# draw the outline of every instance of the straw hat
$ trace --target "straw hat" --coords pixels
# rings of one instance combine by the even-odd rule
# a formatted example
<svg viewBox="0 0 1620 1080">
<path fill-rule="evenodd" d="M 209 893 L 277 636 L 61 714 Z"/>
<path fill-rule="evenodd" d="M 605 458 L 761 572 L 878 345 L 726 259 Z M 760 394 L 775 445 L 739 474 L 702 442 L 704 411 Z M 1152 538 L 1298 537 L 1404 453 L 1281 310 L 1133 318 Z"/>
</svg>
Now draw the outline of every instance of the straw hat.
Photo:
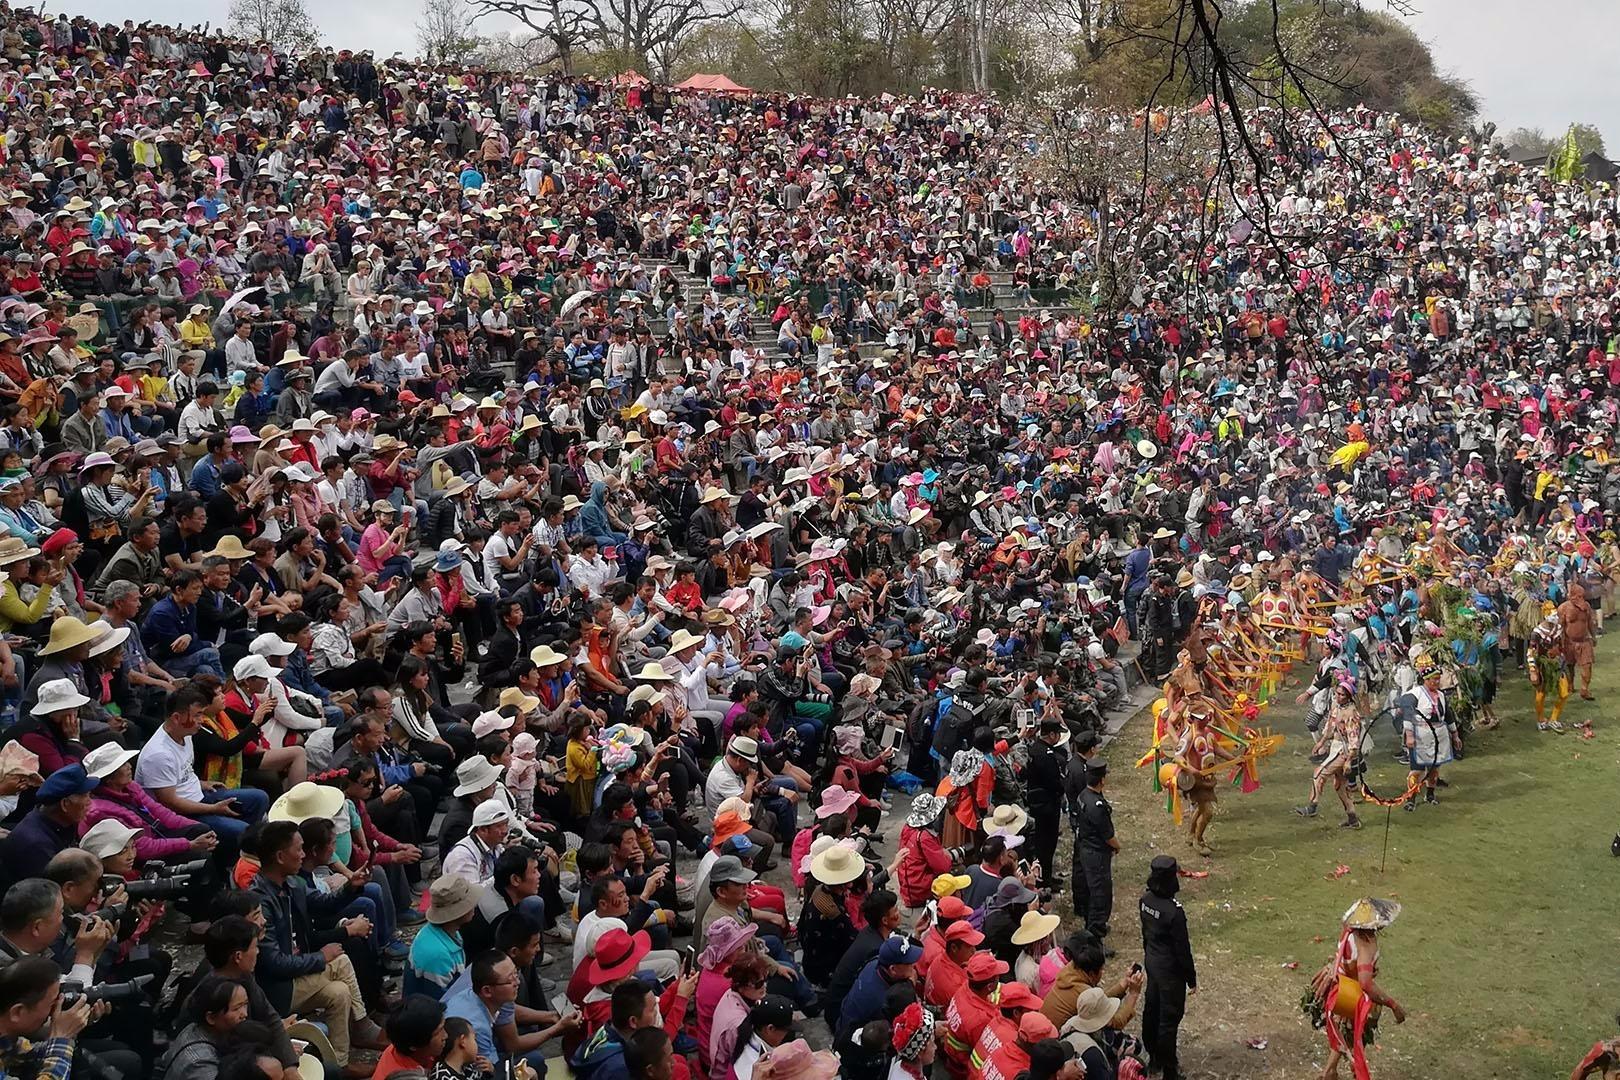
<svg viewBox="0 0 1620 1080">
<path fill-rule="evenodd" d="M 1396 901 L 1378 898 L 1362 898 L 1354 903 L 1345 913 L 1342 921 L 1345 926 L 1351 929 L 1377 931 L 1390 925 L 1396 918 L 1402 909 L 1402 905 Z"/>
<path fill-rule="evenodd" d="M 93 630 L 75 616 L 60 616 L 52 624 L 48 643 L 38 654 L 42 656 L 53 655 L 92 642 L 99 636 L 98 631 Z"/>
<path fill-rule="evenodd" d="M 1061 921 L 1057 914 L 1045 914 L 1032 910 L 1025 912 L 1011 939 L 1013 944 L 1022 946 L 1035 943 L 1043 940 L 1055 932 Z"/>
<path fill-rule="evenodd" d="M 647 661 L 642 669 L 634 675 L 636 679 L 647 682 L 665 682 L 674 681 L 674 677 L 666 671 L 655 661 Z"/>
<path fill-rule="evenodd" d="M 1028 822 L 1028 813 L 1017 805 L 1005 804 L 994 808 L 992 812 L 985 820 L 985 830 L 988 835 L 1010 835 L 1022 833 Z"/>
<path fill-rule="evenodd" d="M 6 537 L 0 540 L 0 566 L 6 566 L 32 558 L 40 553 L 39 549 L 30 547 L 22 540 L 16 537 Z"/>
<path fill-rule="evenodd" d="M 1075 1015 L 1065 1027 L 1072 1027 L 1085 1034 L 1090 1034 L 1100 1030 L 1110 1022 L 1122 1004 L 1119 999 L 1109 997 L 1102 988 L 1093 986 L 1083 991 L 1077 999 Z"/>
<path fill-rule="evenodd" d="M 252 558 L 253 553 L 244 547 L 240 539 L 233 534 L 224 534 L 220 539 L 217 545 L 211 550 L 204 553 L 204 557 L 220 557 L 229 560 L 246 560 Z"/>
<path fill-rule="evenodd" d="M 865 860 L 855 851 L 850 848 L 835 844 L 815 856 L 811 863 L 811 874 L 820 882 L 826 885 L 838 885 L 851 882 L 861 877 L 866 871 Z"/>
<path fill-rule="evenodd" d="M 541 668 L 565 662 L 567 657 L 555 651 L 548 645 L 539 645 L 530 652 L 530 659 L 536 666 Z"/>
<path fill-rule="evenodd" d="M 673 634 L 668 648 L 670 654 L 677 653 L 689 647 L 703 643 L 704 638 L 682 627 Z"/>
<path fill-rule="evenodd" d="M 344 806 L 345 797 L 339 788 L 314 783 L 306 780 L 298 784 L 277 799 L 268 812 L 268 820 L 299 822 L 311 819 L 330 819 Z"/>
</svg>

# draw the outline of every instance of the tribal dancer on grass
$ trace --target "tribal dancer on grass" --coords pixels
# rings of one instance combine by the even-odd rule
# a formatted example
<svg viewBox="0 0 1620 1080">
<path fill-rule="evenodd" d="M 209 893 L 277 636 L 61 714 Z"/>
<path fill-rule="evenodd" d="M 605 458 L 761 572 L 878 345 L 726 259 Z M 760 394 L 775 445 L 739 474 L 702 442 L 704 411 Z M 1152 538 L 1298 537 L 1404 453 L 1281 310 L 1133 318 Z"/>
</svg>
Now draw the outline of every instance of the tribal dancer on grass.
<svg viewBox="0 0 1620 1080">
<path fill-rule="evenodd" d="M 1312 752 L 1313 756 L 1325 749 L 1327 756 L 1314 772 L 1309 802 L 1304 806 L 1295 808 L 1295 812 L 1306 817 L 1316 817 L 1318 804 L 1324 785 L 1331 780 L 1335 792 L 1347 815 L 1342 827 L 1356 829 L 1361 823 L 1353 808 L 1351 784 L 1352 767 L 1360 752 L 1364 720 L 1355 702 L 1354 682 L 1342 678 L 1333 690 L 1334 700 Z"/>
<path fill-rule="evenodd" d="M 1349 1054 L 1355 1080 L 1371 1080 L 1364 1049 L 1373 1042 L 1380 1008 L 1389 1008 L 1398 1025 L 1407 1018 L 1403 1007 L 1377 985 L 1376 977 L 1381 951 L 1377 933 L 1392 924 L 1402 906 L 1393 900 L 1366 898 L 1357 901 L 1345 914 L 1341 936 L 1333 960 L 1317 972 L 1303 1005 L 1314 1026 L 1325 1027 L 1330 1054 L 1320 1080 L 1337 1080 L 1340 1061 Z"/>
<path fill-rule="evenodd" d="M 1526 652 L 1526 673 L 1533 689 L 1538 731 L 1563 731 L 1560 718 L 1570 693 L 1570 681 L 1567 669 L 1567 652 L 1562 621 L 1549 600 L 1542 604 L 1543 619 L 1531 633 Z M 1556 696 L 1549 721 L 1545 716 L 1545 698 L 1550 691 Z"/>
<path fill-rule="evenodd" d="M 1176 754 L 1177 782 L 1194 806 L 1189 822 L 1189 836 L 1197 853 L 1207 857 L 1214 853 L 1205 839 L 1205 834 L 1217 807 L 1216 765 L 1222 760 L 1232 760 L 1235 755 L 1222 745 L 1215 731 L 1211 728 L 1208 704 L 1200 701 L 1192 707 L 1188 726 Z"/>
<path fill-rule="evenodd" d="M 1404 740 L 1409 756 L 1408 796 L 1404 804 L 1405 811 L 1415 810 L 1416 789 L 1422 786 L 1426 804 L 1438 804 L 1437 789 L 1440 768 L 1454 759 L 1455 753 L 1461 746 L 1461 738 L 1450 702 L 1440 688 L 1441 670 L 1429 662 L 1418 669 L 1420 683 L 1399 699 Z"/>
</svg>

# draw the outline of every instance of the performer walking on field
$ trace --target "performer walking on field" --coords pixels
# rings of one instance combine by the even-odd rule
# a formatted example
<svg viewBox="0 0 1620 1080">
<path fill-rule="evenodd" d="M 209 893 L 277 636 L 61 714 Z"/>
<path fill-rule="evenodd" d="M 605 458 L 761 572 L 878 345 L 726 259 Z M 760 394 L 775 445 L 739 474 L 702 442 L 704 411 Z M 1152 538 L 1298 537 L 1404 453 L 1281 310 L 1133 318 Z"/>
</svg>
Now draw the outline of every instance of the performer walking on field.
<svg viewBox="0 0 1620 1080">
<path fill-rule="evenodd" d="M 1314 772 L 1309 802 L 1295 811 L 1305 817 L 1315 817 L 1318 812 L 1318 803 L 1325 785 L 1330 781 L 1347 815 L 1343 828 L 1359 828 L 1361 823 L 1354 810 L 1350 783 L 1353 764 L 1360 753 L 1364 720 L 1355 701 L 1354 683 L 1342 679 L 1333 689 L 1334 700 L 1312 752 L 1313 756 L 1325 750 L 1327 756 Z"/>
<path fill-rule="evenodd" d="M 1314 1026 L 1325 1028 L 1330 1054 L 1320 1080 L 1337 1080 L 1340 1062 L 1347 1054 L 1351 1059 L 1354 1080 L 1371 1080 L 1364 1049 L 1372 1043 L 1381 1008 L 1389 1008 L 1397 1024 L 1405 1023 L 1404 1008 L 1378 985 L 1376 978 L 1381 952 L 1378 932 L 1390 925 L 1398 915 L 1402 905 L 1392 900 L 1364 898 L 1352 905 L 1343 918 L 1343 927 L 1334 958 L 1316 974 L 1304 1007 Z"/>
</svg>

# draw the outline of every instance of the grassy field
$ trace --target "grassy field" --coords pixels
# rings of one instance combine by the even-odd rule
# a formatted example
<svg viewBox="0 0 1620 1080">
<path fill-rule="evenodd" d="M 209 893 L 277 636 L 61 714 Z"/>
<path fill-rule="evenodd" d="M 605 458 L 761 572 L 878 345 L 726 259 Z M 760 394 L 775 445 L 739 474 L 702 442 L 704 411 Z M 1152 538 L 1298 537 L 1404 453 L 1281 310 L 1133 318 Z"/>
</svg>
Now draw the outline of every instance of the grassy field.
<svg viewBox="0 0 1620 1080">
<path fill-rule="evenodd" d="M 1310 744 L 1290 696 L 1263 718 L 1289 740 L 1262 771 L 1262 788 L 1249 796 L 1225 786 L 1209 838 L 1217 853 L 1210 860 L 1196 856 L 1151 789 L 1147 771 L 1129 767 L 1147 748 L 1151 733 L 1144 713 L 1109 747 L 1111 799 L 1124 852 L 1116 864 L 1115 944 L 1123 962 L 1140 955 L 1136 904 L 1151 856 L 1166 851 L 1209 878 L 1182 882 L 1201 982 L 1182 1029 L 1182 1064 L 1196 1078 L 1305 1078 L 1313 1075 L 1326 1057 L 1321 1032 L 1312 1030 L 1297 1006 L 1313 971 L 1331 956 L 1343 911 L 1362 894 L 1395 898 L 1405 909 L 1384 939 L 1379 981 L 1409 1012 L 1403 1027 L 1386 1016 L 1368 1061 L 1377 1080 L 1459 1077 L 1543 1078 L 1565 1076 L 1596 1038 L 1613 1034 L 1620 1001 L 1620 926 L 1612 907 L 1620 864 L 1608 851 L 1620 821 L 1615 779 L 1620 756 L 1620 715 L 1612 689 L 1620 671 L 1613 643 L 1601 641 L 1593 702 L 1572 698 L 1565 719 L 1594 720 L 1596 738 L 1538 733 L 1523 678 L 1510 671 L 1497 705 L 1503 727 L 1473 736 L 1465 759 L 1448 767 L 1441 805 L 1393 812 L 1384 869 L 1385 810 L 1364 803 L 1361 831 L 1341 830 L 1342 810 L 1328 792 L 1314 821 L 1290 812 L 1308 795 Z M 1406 773 L 1388 756 L 1394 733 L 1381 730 L 1369 780 L 1380 793 L 1401 791 Z"/>
</svg>

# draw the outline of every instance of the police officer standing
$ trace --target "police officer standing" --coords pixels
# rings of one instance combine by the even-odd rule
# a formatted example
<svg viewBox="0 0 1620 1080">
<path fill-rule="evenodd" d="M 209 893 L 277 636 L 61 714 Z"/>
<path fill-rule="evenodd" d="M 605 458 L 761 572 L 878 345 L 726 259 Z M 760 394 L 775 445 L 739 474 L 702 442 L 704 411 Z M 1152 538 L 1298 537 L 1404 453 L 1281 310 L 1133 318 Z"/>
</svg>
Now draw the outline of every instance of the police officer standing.
<svg viewBox="0 0 1620 1080">
<path fill-rule="evenodd" d="M 1084 918 L 1086 929 L 1101 942 L 1108 935 L 1113 899 L 1112 860 L 1120 845 L 1115 835 L 1111 806 L 1103 795 L 1108 769 L 1106 761 L 1099 757 L 1089 760 L 1086 769 L 1086 786 L 1079 795 L 1078 812 L 1074 820 L 1075 834 L 1075 857 L 1072 874 L 1075 911 Z M 1116 951 L 1105 946 L 1105 955 L 1112 955 Z"/>
<path fill-rule="evenodd" d="M 1030 743 L 1029 758 L 1024 771 L 1026 808 L 1030 817 L 1030 830 L 1027 853 L 1031 861 L 1039 861 L 1042 889 L 1062 888 L 1062 881 L 1054 872 L 1054 861 L 1061 822 L 1064 776 L 1067 753 L 1062 747 L 1069 735 L 1061 716 L 1050 714 L 1039 722 L 1037 738 Z"/>
<path fill-rule="evenodd" d="M 1150 1056 L 1150 1072 L 1162 1072 L 1164 1080 L 1179 1080 L 1177 1053 L 1178 1028 L 1184 1014 L 1187 994 L 1196 992 L 1197 983 L 1185 912 L 1174 896 L 1179 889 L 1179 867 L 1173 856 L 1159 855 L 1152 860 L 1146 889 L 1139 902 L 1147 983 L 1144 994 L 1142 1035 Z"/>
</svg>

